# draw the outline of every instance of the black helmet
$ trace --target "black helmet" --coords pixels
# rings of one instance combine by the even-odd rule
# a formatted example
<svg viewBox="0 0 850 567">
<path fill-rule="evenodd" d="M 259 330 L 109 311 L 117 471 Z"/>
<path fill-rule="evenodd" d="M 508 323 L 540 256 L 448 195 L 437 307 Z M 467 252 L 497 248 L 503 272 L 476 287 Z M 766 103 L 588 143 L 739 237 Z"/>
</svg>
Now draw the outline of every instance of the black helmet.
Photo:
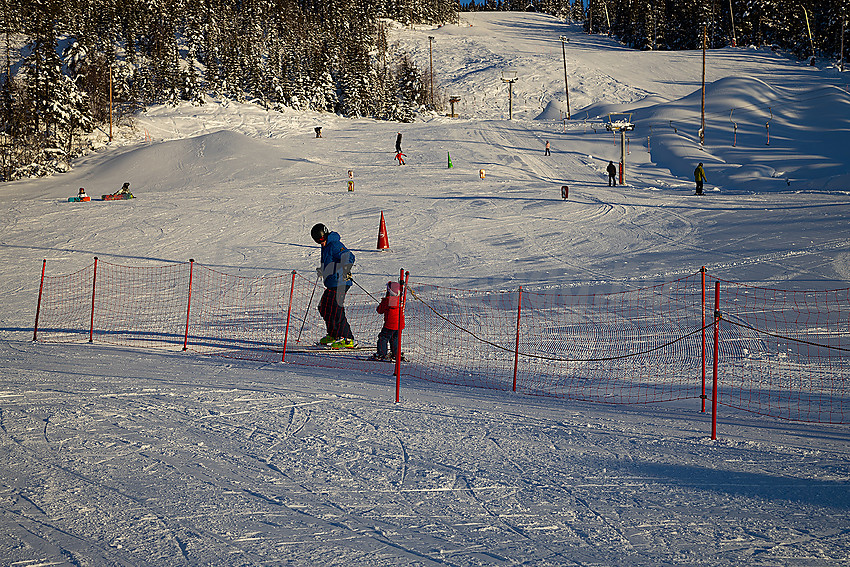
<svg viewBox="0 0 850 567">
<path fill-rule="evenodd" d="M 311 236 L 315 242 L 320 243 L 325 241 L 329 232 L 327 228 L 324 224 L 318 223 L 312 227 L 311 232 Z"/>
</svg>

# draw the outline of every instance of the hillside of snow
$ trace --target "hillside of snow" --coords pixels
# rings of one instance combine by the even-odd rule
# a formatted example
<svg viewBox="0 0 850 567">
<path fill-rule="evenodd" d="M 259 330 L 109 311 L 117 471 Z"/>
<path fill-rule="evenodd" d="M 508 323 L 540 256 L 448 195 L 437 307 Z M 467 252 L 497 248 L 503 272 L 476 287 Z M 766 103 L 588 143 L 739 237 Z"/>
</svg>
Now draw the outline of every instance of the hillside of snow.
<svg viewBox="0 0 850 567">
<path fill-rule="evenodd" d="M 458 119 L 427 112 L 409 125 L 307 112 L 267 112 L 256 106 L 210 99 L 203 106 L 154 107 L 120 130 L 114 141 L 77 162 L 67 174 L 0 185 L 0 451 L 0 565 L 840 565 L 850 553 L 850 433 L 846 426 L 791 423 L 722 408 L 718 441 L 709 440 L 710 418 L 694 400 L 647 406 L 598 405 L 411 381 L 403 384 L 401 403 L 395 404 L 391 374 L 252 362 L 99 345 L 31 343 L 42 260 L 49 276 L 72 273 L 99 259 L 126 266 L 157 266 L 192 259 L 229 275 L 264 276 L 314 272 L 320 253 L 308 234 L 313 223 L 324 222 L 357 254 L 356 281 L 376 293 L 404 267 L 413 280 L 459 289 L 623 290 L 706 270 L 720 278 L 780 289 L 836 289 L 850 286 L 850 172 L 848 75 L 751 46 L 707 52 L 704 147 L 700 145 L 702 52 L 638 52 L 543 14 L 465 13 L 462 25 L 392 30 L 391 40 L 427 69 L 431 35 L 437 91 L 460 98 Z M 620 138 L 604 128 L 611 113 L 631 113 L 623 186 L 609 187 L 604 167 L 620 158 Z M 129 181 L 136 199 L 111 203 L 98 199 Z M 375 250 L 380 213 L 384 212 L 391 251 Z M 693 168 L 706 164 L 706 196 L 694 196 Z M 561 36 L 565 34 L 571 120 L 563 120 L 566 104 Z M 408 165 L 395 165 L 394 140 L 400 130 Z M 81 186 L 94 198 L 89 204 L 66 202 Z M 502 71 L 513 71 L 512 117 Z M 350 169 L 357 189 L 346 191 Z"/>
</svg>

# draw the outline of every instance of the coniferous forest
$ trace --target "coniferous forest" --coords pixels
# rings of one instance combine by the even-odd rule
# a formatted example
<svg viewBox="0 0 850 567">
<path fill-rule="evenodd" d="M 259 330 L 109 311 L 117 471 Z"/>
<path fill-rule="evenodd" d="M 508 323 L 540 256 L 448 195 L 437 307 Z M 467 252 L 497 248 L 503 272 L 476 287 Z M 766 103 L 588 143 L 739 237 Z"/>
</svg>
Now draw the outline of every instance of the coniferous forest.
<svg viewBox="0 0 850 567">
<path fill-rule="evenodd" d="M 468 4 L 443 0 L 0 0 L 2 33 L 0 81 L 0 182 L 60 170 L 86 149 L 86 135 L 112 121 L 123 121 L 150 104 L 202 103 L 206 95 L 259 104 L 271 110 L 286 107 L 409 122 L 428 102 L 426 73 L 387 39 L 389 22 L 405 25 L 457 22 L 459 10 L 537 10 L 582 23 L 587 33 L 606 33 L 637 49 L 689 49 L 733 45 L 770 45 L 804 57 L 838 58 L 846 18 L 850 15 L 850 0 L 527 0 L 482 0 Z"/>
</svg>

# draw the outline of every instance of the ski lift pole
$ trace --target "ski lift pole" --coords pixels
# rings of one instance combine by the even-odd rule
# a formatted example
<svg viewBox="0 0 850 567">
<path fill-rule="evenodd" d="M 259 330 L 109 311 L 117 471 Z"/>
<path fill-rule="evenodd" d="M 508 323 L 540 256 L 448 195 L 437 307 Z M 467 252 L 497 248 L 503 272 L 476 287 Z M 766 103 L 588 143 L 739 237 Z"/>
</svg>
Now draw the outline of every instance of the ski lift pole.
<svg viewBox="0 0 850 567">
<path fill-rule="evenodd" d="M 568 37 L 562 35 L 558 37 L 562 44 L 562 48 L 564 68 L 565 88 L 567 112 L 566 119 L 571 119 L 569 95 L 568 83 L 567 66 L 566 57 L 565 44 L 570 41 Z M 564 131 L 566 131 L 566 126 L 564 121 Z"/>
</svg>

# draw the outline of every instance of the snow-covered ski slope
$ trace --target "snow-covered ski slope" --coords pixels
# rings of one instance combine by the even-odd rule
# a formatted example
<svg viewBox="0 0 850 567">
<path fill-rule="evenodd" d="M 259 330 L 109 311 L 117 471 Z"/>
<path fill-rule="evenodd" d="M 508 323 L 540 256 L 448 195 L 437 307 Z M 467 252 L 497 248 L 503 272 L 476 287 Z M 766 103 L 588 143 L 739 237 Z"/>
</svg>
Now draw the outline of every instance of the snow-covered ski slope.
<svg viewBox="0 0 850 567">
<path fill-rule="evenodd" d="M 392 39 L 427 69 L 431 35 L 437 89 L 460 99 L 458 120 L 431 114 L 407 125 L 292 111 L 279 113 L 213 100 L 202 107 L 152 108 L 105 149 L 78 161 L 67 175 L 0 185 L 0 369 L 0 565 L 841 565 L 850 552 L 848 428 L 784 422 L 721 409 L 718 442 L 709 441 L 710 423 L 692 401 L 643 407 L 594 405 L 413 382 L 402 384 L 402 403 L 394 404 L 394 378 L 383 375 L 98 346 L 30 344 L 42 258 L 49 274 L 68 274 L 91 264 L 92 257 L 132 267 L 195 260 L 225 273 L 249 276 L 312 272 L 319 258 L 308 228 L 325 222 L 357 253 L 356 279 L 377 295 L 402 266 L 414 279 L 447 287 L 489 289 L 620 289 L 662 281 L 706 267 L 716 277 L 782 289 L 835 289 L 850 284 L 850 234 L 847 229 L 850 114 L 847 75 L 828 65 L 813 67 L 763 48 L 714 49 L 707 54 L 705 148 L 699 146 L 702 52 L 637 52 L 544 15 L 521 13 L 466 14 L 463 26 L 392 30 Z M 608 188 L 604 168 L 619 159 L 618 140 L 602 126 L 608 112 L 633 112 L 624 187 Z M 82 185 L 91 196 L 112 193 L 128 180 L 136 198 L 131 201 L 67 203 Z M 572 120 L 563 123 L 564 81 L 560 35 L 565 35 Z M 708 173 L 707 196 L 694 197 L 691 173 L 700 160 Z M 391 251 L 375 251 L 380 212 L 384 211 Z M 511 121 L 502 70 L 517 71 Z M 400 129 L 408 165 L 394 165 L 394 140 Z M 354 171 L 355 193 L 347 192 L 348 170 Z M 559 197 L 563 184 L 570 185 L 570 200 Z"/>
</svg>

